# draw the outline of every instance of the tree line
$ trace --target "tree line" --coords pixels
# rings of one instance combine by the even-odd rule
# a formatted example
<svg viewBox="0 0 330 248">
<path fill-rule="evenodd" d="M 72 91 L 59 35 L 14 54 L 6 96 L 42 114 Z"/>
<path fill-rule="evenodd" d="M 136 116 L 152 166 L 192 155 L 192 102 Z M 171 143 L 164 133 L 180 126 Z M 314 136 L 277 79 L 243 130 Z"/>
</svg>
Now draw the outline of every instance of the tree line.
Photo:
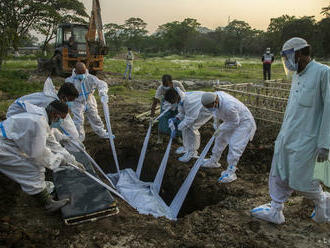
<svg viewBox="0 0 330 248">
<path fill-rule="evenodd" d="M 188 18 L 182 21 L 174 21 L 159 26 L 154 34 L 148 34 L 147 25 L 141 18 L 131 17 L 122 24 L 109 23 L 104 25 L 105 37 L 110 50 L 115 53 L 126 47 L 130 47 L 144 54 L 202 54 L 236 56 L 253 56 L 262 54 L 266 47 L 270 47 L 275 54 L 279 52 L 283 43 L 288 39 L 295 36 L 303 37 L 312 45 L 315 56 L 330 58 L 330 3 L 329 6 L 322 8 L 321 13 L 324 18 L 317 22 L 313 16 L 307 16 L 299 17 L 284 15 L 276 18 L 272 18 L 266 31 L 254 29 L 247 22 L 240 20 L 233 20 L 224 27 L 219 27 L 214 30 L 203 27 L 196 19 Z M 0 70 L 3 59 L 7 56 L 9 47 L 16 49 L 22 45 L 30 45 L 36 38 L 31 34 L 37 32 L 44 37 L 41 46 L 44 51 L 55 37 L 58 24 L 67 22 L 74 23 L 88 23 L 88 16 L 84 4 L 78 0 L 1 0 L 0 5 Z"/>
<path fill-rule="evenodd" d="M 155 33 L 149 35 L 146 29 L 147 25 L 141 18 L 131 18 L 127 20 L 121 25 L 113 23 L 104 25 L 106 39 L 111 51 L 119 51 L 124 47 L 130 47 L 143 53 L 160 54 L 204 54 L 234 56 L 258 56 L 262 54 L 268 46 L 270 47 L 273 53 L 278 54 L 281 50 L 283 43 L 287 40 L 296 36 L 304 38 L 311 44 L 314 56 L 328 58 L 330 58 L 330 16 L 329 7 L 325 7 L 322 11 L 324 18 L 317 22 L 313 16 L 294 17 L 296 16 L 283 15 L 276 18 L 272 18 L 266 31 L 254 29 L 245 21 L 237 20 L 233 20 L 224 27 L 219 27 L 213 30 L 204 27 L 195 19 L 188 18 L 180 22 L 178 21 L 170 22 L 159 26 Z"/>
</svg>

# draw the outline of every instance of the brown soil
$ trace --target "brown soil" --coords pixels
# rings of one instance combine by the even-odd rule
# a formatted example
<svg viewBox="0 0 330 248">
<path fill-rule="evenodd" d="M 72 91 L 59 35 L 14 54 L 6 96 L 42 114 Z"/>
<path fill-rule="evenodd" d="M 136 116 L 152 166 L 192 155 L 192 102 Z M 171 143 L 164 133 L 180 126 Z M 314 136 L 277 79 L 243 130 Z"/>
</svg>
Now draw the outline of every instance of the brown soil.
<svg viewBox="0 0 330 248">
<path fill-rule="evenodd" d="M 230 184 L 217 186 L 216 181 L 223 169 L 201 169 L 198 173 L 176 222 L 161 218 L 157 219 L 151 216 L 140 215 L 123 201 L 118 200 L 120 214 L 92 223 L 87 223 L 76 226 L 65 226 L 59 213 L 49 215 L 38 206 L 33 199 L 22 192 L 17 184 L 0 174 L 1 185 L 0 190 L 1 203 L 0 216 L 0 247 L 68 247 L 72 248 L 95 247 L 109 248 L 114 247 L 242 247 L 330 247 L 330 226 L 326 224 L 316 224 L 309 217 L 313 207 L 312 203 L 295 194 L 290 200 L 285 209 L 286 223 L 282 225 L 276 225 L 250 218 L 249 209 L 269 201 L 267 179 L 272 156 L 272 140 L 276 135 L 277 130 L 272 127 L 259 126 L 259 130 L 253 143 L 249 144 L 239 164 L 238 180 Z M 121 169 L 129 167 L 135 169 L 145 134 L 148 126 L 134 119 L 134 114 L 143 112 L 147 109 L 146 105 L 135 105 L 122 102 L 116 105 L 111 106 L 111 120 L 116 137 L 115 141 Z M 161 191 L 161 195 L 165 202 L 169 203 L 181 185 L 194 162 L 186 164 L 178 162 L 173 150 L 179 146 L 174 143 Z M 87 139 L 85 143 L 88 151 L 107 172 L 114 171 L 114 164 L 108 142 L 100 139 L 93 133 L 87 124 Z M 156 145 L 157 131 L 154 127 L 148 150 L 142 175 L 143 181 L 151 181 L 155 175 L 167 145 L 167 139 L 164 139 L 164 145 Z M 211 135 L 211 124 L 201 129 L 203 148 Z M 221 161 L 224 168 L 226 165 L 225 154 Z"/>
</svg>

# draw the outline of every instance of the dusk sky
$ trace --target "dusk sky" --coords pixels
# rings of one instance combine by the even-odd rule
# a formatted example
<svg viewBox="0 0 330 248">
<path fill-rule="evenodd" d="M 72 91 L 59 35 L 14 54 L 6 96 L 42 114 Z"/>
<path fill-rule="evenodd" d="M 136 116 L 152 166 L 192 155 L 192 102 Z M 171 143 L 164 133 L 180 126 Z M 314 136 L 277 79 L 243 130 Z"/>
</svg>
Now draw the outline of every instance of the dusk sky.
<svg viewBox="0 0 330 248">
<path fill-rule="evenodd" d="M 213 29 L 220 26 L 225 26 L 228 22 L 228 17 L 232 20 L 236 19 L 248 22 L 253 28 L 266 30 L 269 24 L 271 18 L 278 17 L 284 14 L 293 15 L 298 17 L 305 16 L 315 16 L 317 20 L 323 18 L 320 14 L 321 8 L 329 5 L 329 0 L 100 0 L 102 11 L 103 24 L 112 23 L 123 24 L 125 20 L 131 17 L 140 17 L 148 24 L 147 29 L 151 32 L 155 31 L 159 25 L 174 21 L 181 21 L 188 17 L 197 19 L 201 25 Z M 81 0 L 85 5 L 89 14 L 91 9 L 92 0 Z"/>
</svg>

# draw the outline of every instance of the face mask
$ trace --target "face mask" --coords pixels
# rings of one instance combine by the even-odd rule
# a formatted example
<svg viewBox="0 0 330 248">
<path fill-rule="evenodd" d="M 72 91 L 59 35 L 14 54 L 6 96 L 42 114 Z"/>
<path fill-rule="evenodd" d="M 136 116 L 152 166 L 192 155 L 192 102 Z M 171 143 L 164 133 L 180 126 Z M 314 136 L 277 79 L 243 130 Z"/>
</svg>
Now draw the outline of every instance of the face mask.
<svg viewBox="0 0 330 248">
<path fill-rule="evenodd" d="M 75 78 L 81 81 L 83 81 L 85 79 L 86 75 L 84 74 L 76 74 Z"/>
<path fill-rule="evenodd" d="M 293 71 L 297 71 L 298 69 L 298 63 L 294 63 L 291 61 L 287 59 L 285 61 L 285 65 L 288 70 Z"/>
<path fill-rule="evenodd" d="M 284 64 L 287 70 L 292 71 L 297 71 L 298 69 L 298 63 L 295 63 L 295 53 L 294 49 L 290 49 L 292 50 L 284 51 L 283 54 Z"/>
<path fill-rule="evenodd" d="M 164 91 L 165 90 L 169 90 L 170 88 L 171 87 L 163 86 Z"/>
<path fill-rule="evenodd" d="M 57 121 L 53 121 L 51 124 L 51 127 L 54 128 L 60 128 L 63 123 L 63 119 L 59 118 Z"/>
<path fill-rule="evenodd" d="M 216 108 L 212 107 L 214 108 L 209 108 L 208 110 L 213 113 L 217 112 L 216 111 Z"/>
</svg>

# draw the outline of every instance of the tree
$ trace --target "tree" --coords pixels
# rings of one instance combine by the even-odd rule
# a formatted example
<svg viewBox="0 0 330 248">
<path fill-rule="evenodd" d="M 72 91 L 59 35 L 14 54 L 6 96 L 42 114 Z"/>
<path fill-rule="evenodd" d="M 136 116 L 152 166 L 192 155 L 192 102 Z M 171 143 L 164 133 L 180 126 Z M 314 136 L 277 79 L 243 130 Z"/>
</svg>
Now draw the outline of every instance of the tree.
<svg viewBox="0 0 330 248">
<path fill-rule="evenodd" d="M 105 38 L 110 50 L 112 50 L 119 51 L 123 44 L 125 40 L 125 29 L 123 25 L 121 25 L 113 23 L 108 23 L 110 24 L 105 24 L 104 27 Z"/>
<path fill-rule="evenodd" d="M 46 7 L 51 3 L 51 0 L 2 0 L 0 3 L 0 42 L 1 46 L 0 51 L 0 69 L 3 60 L 10 46 L 17 50 L 19 44 L 22 39 L 27 36 L 32 27 L 35 23 L 39 22 L 42 17 L 45 16 L 46 11 Z"/>
<path fill-rule="evenodd" d="M 330 18 L 330 3 L 329 6 L 322 8 L 321 15 L 322 13 L 325 17 Z"/>
<path fill-rule="evenodd" d="M 45 12 L 43 17 L 37 22 L 34 25 L 35 30 L 37 31 L 45 37 L 41 47 L 44 52 L 48 44 L 56 35 L 56 31 L 57 27 L 60 23 L 86 23 L 85 18 L 89 16 L 86 12 L 84 4 L 76 0 L 52 0 L 48 6 L 45 6 Z"/>
<path fill-rule="evenodd" d="M 141 44 L 143 44 L 145 37 L 148 32 L 146 29 L 147 24 L 140 18 L 132 17 L 125 21 L 125 25 L 124 23 L 123 28 L 124 26 L 125 43 L 126 46 L 131 47 L 135 49 L 140 49 L 144 46 Z"/>
<path fill-rule="evenodd" d="M 317 48 L 313 49 L 317 55 L 330 58 L 330 18 L 325 18 L 321 20 L 317 25 L 318 34 L 316 35 L 315 35 L 318 41 L 319 41 L 319 45 Z"/>
<path fill-rule="evenodd" d="M 282 42 L 284 42 L 289 39 L 293 37 L 300 37 L 305 39 L 311 43 L 313 42 L 314 33 L 315 27 L 315 21 L 314 16 L 305 16 L 298 19 L 296 18 L 284 24 L 282 30 Z"/>
<path fill-rule="evenodd" d="M 295 20 L 296 18 L 295 16 L 283 15 L 282 16 L 275 18 L 271 18 L 270 23 L 267 30 L 268 37 L 268 42 L 267 47 L 271 47 L 273 51 L 278 53 L 281 49 L 281 45 L 282 45 L 284 41 L 283 34 L 283 29 L 285 25 Z"/>
<path fill-rule="evenodd" d="M 200 26 L 196 19 L 186 18 L 184 21 L 180 22 L 176 21 L 164 24 L 164 25 L 159 26 L 157 31 L 159 36 L 163 41 L 166 45 L 167 49 L 174 50 L 178 52 L 187 52 L 188 46 L 188 41 L 193 37 L 198 34 L 198 29 Z"/>
<path fill-rule="evenodd" d="M 242 56 L 244 48 L 247 46 L 248 37 L 252 35 L 252 30 L 249 24 L 243 21 L 235 20 L 234 20 L 228 24 L 224 29 L 226 37 L 225 42 L 225 47 L 234 54 L 238 51 Z"/>
</svg>

